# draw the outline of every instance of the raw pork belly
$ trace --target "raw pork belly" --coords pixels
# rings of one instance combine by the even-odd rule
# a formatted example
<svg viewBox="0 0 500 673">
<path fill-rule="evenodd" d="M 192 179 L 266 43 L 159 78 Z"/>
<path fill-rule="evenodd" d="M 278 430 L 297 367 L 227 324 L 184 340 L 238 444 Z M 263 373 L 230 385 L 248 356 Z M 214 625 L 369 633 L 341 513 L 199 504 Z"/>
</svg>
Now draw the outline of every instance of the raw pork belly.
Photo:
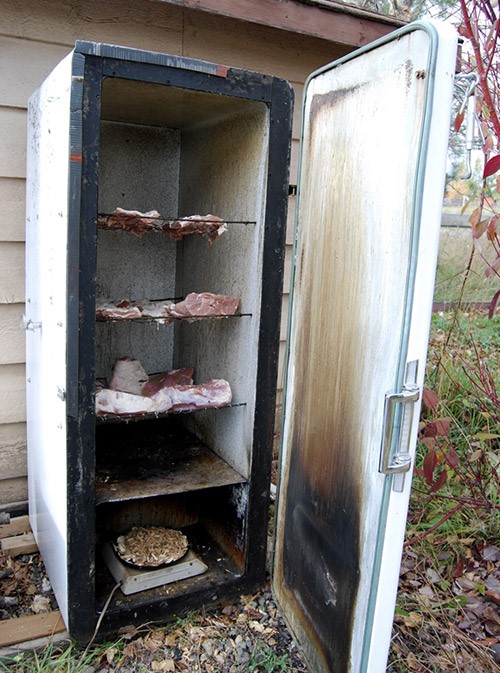
<svg viewBox="0 0 500 673">
<path fill-rule="evenodd" d="M 164 232 L 169 234 L 173 240 L 181 240 L 185 235 L 194 234 L 206 235 L 211 243 L 215 240 L 227 230 L 227 226 L 222 219 L 213 215 L 209 214 L 204 216 L 200 215 L 195 215 L 169 223 L 169 230 Z"/>
<path fill-rule="evenodd" d="M 129 415 L 151 413 L 155 413 L 155 403 L 151 398 L 110 389 L 104 388 L 97 389 L 95 402 L 96 408 L 96 413 L 98 416 L 111 415 Z"/>
<path fill-rule="evenodd" d="M 148 381 L 144 386 L 142 390 L 142 395 L 151 397 L 163 388 L 180 385 L 193 385 L 193 368 L 182 368 L 174 370 L 151 375 Z"/>
<path fill-rule="evenodd" d="M 122 320 L 142 318 L 152 318 L 164 323 L 168 323 L 177 320 L 185 319 L 189 320 L 208 317 L 221 317 L 234 315 L 239 305 L 239 298 L 230 296 L 206 292 L 202 293 L 191 293 L 183 300 L 175 304 L 171 301 L 165 300 L 151 301 L 147 300 L 130 302 L 125 300 L 114 303 L 109 301 L 99 300 L 96 305 L 96 317 L 105 320 Z"/>
<path fill-rule="evenodd" d="M 176 220 L 168 220 L 161 217 L 160 213 L 154 210 L 143 213 L 139 211 L 122 209 L 118 207 L 110 214 L 98 217 L 98 226 L 102 228 L 125 230 L 141 238 L 145 231 L 151 231 L 162 232 L 170 236 L 174 240 L 180 240 L 185 236 L 191 234 L 205 235 L 211 243 L 227 230 L 227 226 L 221 218 L 210 214 L 206 215 L 194 215 Z"/>
<path fill-rule="evenodd" d="M 171 410 L 174 411 L 191 411 L 199 409 L 205 409 L 221 407 L 230 404 L 232 399 L 232 393 L 228 382 L 222 379 L 213 379 L 201 384 L 191 385 L 179 385 L 163 388 L 151 398 L 154 402 L 155 406 L 155 410 L 159 413 Z"/>
<path fill-rule="evenodd" d="M 96 318 L 112 320 L 121 319 L 127 320 L 128 319 L 140 318 L 142 314 L 141 308 L 134 303 L 126 300 L 120 301 L 115 303 L 102 300 L 98 300 L 96 303 Z"/>
<path fill-rule="evenodd" d="M 172 306 L 169 310 L 171 316 L 177 318 L 207 317 L 212 316 L 229 316 L 235 314 L 239 303 L 239 298 L 226 295 L 219 295 L 207 292 L 202 293 L 189 293 L 184 300 Z"/>
<path fill-rule="evenodd" d="M 155 318 L 164 319 L 161 321 L 166 323 L 171 322 L 168 318 L 170 317 L 170 308 L 174 305 L 172 301 L 141 301 L 139 305 L 142 317 Z"/>
<path fill-rule="evenodd" d="M 158 218 L 160 218 L 160 213 L 154 210 L 144 213 L 134 210 L 126 210 L 118 207 L 109 215 L 99 217 L 98 224 L 100 227 L 128 231 L 139 237 L 143 235 L 146 230 L 153 230 L 162 227 L 158 225 Z"/>
<path fill-rule="evenodd" d="M 128 357 L 122 357 L 115 362 L 112 376 L 108 389 L 96 384 L 96 415 L 101 416 L 111 415 L 123 416 L 153 413 L 157 414 L 172 411 L 190 411 L 221 407 L 231 403 L 232 395 L 229 383 L 221 379 L 213 379 L 201 384 L 193 384 L 193 368 L 182 368 L 148 376 L 138 360 Z"/>
</svg>

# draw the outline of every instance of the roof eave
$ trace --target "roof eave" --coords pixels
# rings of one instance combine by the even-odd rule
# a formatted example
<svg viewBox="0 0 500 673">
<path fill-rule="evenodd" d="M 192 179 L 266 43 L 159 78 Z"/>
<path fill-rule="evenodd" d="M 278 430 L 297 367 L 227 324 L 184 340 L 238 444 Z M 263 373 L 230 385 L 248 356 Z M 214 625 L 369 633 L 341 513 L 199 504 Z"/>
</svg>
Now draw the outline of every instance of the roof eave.
<svg viewBox="0 0 500 673">
<path fill-rule="evenodd" d="M 328 0 L 158 0 L 188 9 L 222 16 L 245 22 L 255 23 L 285 31 L 310 36 L 353 47 L 360 47 L 391 32 L 406 23 L 396 18 L 383 15 L 354 6 Z"/>
</svg>

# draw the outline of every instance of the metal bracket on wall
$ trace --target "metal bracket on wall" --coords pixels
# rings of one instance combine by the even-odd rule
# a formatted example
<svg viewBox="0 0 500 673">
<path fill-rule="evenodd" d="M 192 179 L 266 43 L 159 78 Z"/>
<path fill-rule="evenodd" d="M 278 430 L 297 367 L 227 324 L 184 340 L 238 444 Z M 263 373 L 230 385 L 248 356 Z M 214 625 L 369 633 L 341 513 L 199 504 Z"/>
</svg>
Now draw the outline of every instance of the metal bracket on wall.
<svg viewBox="0 0 500 673">
<path fill-rule="evenodd" d="M 40 322 L 36 322 L 30 319 L 25 315 L 23 315 L 22 318 L 22 324 L 25 330 L 28 331 L 34 331 L 38 329 L 41 329 L 42 325 L 42 323 Z"/>
</svg>

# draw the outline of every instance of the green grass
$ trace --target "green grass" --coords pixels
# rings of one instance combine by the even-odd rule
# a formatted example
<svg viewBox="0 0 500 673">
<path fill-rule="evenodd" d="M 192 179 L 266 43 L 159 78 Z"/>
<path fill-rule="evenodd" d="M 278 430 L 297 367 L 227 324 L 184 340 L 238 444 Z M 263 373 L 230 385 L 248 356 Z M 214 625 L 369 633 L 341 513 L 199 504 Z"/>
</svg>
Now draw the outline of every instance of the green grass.
<svg viewBox="0 0 500 673">
<path fill-rule="evenodd" d="M 457 301 L 461 298 L 467 302 L 489 302 L 499 286 L 499 278 L 485 278 L 486 263 L 481 259 L 479 252 L 474 253 L 470 271 L 464 291 L 462 291 L 465 270 L 467 269 L 473 248 L 472 234 L 470 228 L 452 227 L 443 227 L 441 230 L 434 300 L 438 302 Z M 487 241 L 480 239 L 481 244 L 488 257 L 491 253 Z"/>
</svg>

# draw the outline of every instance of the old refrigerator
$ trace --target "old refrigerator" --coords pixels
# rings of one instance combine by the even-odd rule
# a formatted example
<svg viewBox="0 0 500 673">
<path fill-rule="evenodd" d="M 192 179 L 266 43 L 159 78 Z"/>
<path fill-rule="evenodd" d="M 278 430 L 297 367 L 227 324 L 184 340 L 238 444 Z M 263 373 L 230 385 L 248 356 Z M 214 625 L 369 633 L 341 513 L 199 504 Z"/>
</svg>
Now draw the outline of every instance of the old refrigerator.
<svg viewBox="0 0 500 673">
<path fill-rule="evenodd" d="M 268 522 L 267 508 L 272 451 L 284 253 L 292 100 L 290 85 L 277 78 L 168 55 L 82 42 L 57 68 L 30 100 L 28 152 L 27 275 L 26 316 L 30 519 L 69 632 L 81 641 L 90 638 L 109 598 L 100 629 L 110 632 L 125 624 L 161 620 L 192 607 L 214 603 L 258 585 L 264 579 Z M 312 74 L 305 88 L 289 329 L 273 588 L 290 627 L 300 642 L 312 671 L 333 672 L 383 671 L 387 654 L 403 536 L 432 297 L 456 38 L 447 28 L 418 22 Z M 126 356 L 139 359 L 147 376 L 184 367 L 194 368 L 196 383 L 222 379 L 230 384 L 233 397 L 217 408 L 118 415 L 96 412 L 96 399 L 108 384 L 113 361 Z M 118 589 L 102 549 L 133 526 L 165 526 L 183 530 L 205 571 L 127 594 Z M 229 295 L 239 298 L 238 311 L 230 317 L 166 321 L 157 317 L 96 320 L 96 304 L 104 297 L 121 306 L 183 299 L 192 292 Z M 174 237 L 157 231 L 124 231 L 107 225 L 116 207 L 143 212 L 157 210 L 166 226 L 192 216 L 220 215 L 225 231 L 212 242 L 197 234 Z"/>
</svg>

